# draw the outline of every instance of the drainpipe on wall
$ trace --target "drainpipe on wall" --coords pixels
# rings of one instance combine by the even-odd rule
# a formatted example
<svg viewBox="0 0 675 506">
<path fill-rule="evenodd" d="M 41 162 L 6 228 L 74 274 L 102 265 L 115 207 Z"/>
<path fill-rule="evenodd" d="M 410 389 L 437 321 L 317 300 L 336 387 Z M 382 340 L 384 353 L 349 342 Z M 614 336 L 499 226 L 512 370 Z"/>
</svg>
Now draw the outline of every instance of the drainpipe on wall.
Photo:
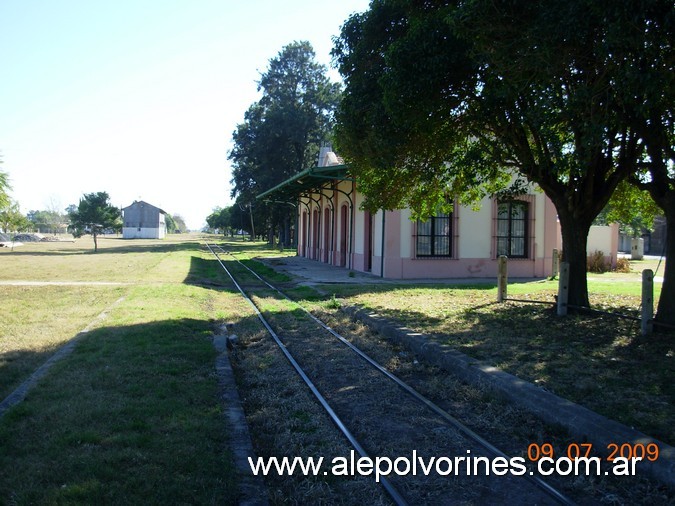
<svg viewBox="0 0 675 506">
<path fill-rule="evenodd" d="M 385 243 L 385 216 L 386 212 L 383 208 L 382 211 L 382 224 L 381 247 L 381 272 L 380 277 L 384 279 L 384 265 Z"/>
<path fill-rule="evenodd" d="M 292 245 L 295 249 L 296 253 L 296 256 L 298 256 L 298 247 L 299 241 L 298 243 L 299 237 L 300 216 L 301 210 L 299 202 L 295 209 L 295 216 L 294 220 L 295 222 L 295 227 L 293 235 Z M 290 229 L 289 232 L 290 234 Z"/>
</svg>

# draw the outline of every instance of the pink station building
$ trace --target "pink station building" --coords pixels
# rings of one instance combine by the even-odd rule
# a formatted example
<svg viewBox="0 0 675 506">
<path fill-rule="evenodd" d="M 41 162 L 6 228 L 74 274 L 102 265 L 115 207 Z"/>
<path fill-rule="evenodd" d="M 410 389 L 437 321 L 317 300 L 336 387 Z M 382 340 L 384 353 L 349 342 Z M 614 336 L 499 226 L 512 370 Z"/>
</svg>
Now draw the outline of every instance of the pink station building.
<svg viewBox="0 0 675 506">
<path fill-rule="evenodd" d="M 413 220 L 408 209 L 371 213 L 360 208 L 364 196 L 358 191 L 358 183 L 350 176 L 349 169 L 329 148 L 322 148 L 318 166 L 306 169 L 259 196 L 263 200 L 289 201 L 297 206 L 297 254 L 312 260 L 393 279 L 440 278 L 494 278 L 497 274 L 497 258 L 502 255 L 507 255 L 509 278 L 543 278 L 553 274 L 553 249 L 562 250 L 560 229 L 556 210 L 550 199 L 533 185 L 527 193 L 512 200 L 502 201 L 485 198 L 477 210 L 456 204 L 451 214 L 437 214 L 424 222 Z M 618 243 L 618 225 L 606 227 L 593 227 L 588 241 L 588 251 L 601 250 L 612 264 L 616 262 Z"/>
</svg>

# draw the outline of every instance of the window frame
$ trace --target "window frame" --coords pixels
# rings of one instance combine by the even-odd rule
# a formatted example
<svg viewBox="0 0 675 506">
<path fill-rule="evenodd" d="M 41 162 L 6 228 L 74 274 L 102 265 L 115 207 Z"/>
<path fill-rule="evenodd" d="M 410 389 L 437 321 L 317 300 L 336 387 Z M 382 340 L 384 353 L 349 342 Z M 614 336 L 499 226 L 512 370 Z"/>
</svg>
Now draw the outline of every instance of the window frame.
<svg viewBox="0 0 675 506">
<path fill-rule="evenodd" d="M 530 200 L 518 199 L 496 201 L 495 222 L 495 253 L 497 258 L 503 255 L 515 259 L 529 259 L 531 255 L 530 253 L 531 239 L 530 235 L 532 223 L 530 223 L 532 210 Z M 513 244 L 515 240 L 519 240 L 523 241 L 522 254 L 512 254 L 513 248 Z M 524 214 L 522 218 L 514 219 L 513 207 L 516 206 L 524 210 Z M 514 235 L 514 223 L 519 221 L 522 225 L 522 235 Z M 500 208 L 505 205 L 509 206 L 507 207 L 508 218 L 500 218 Z M 506 235 L 500 235 L 500 223 L 506 222 L 507 231 Z M 506 239 L 506 252 L 500 251 L 500 244 Z"/>
<path fill-rule="evenodd" d="M 456 215 L 454 207 L 450 212 L 446 213 L 439 211 L 434 215 L 423 221 L 418 219 L 416 222 L 415 239 L 414 245 L 415 249 L 415 258 L 425 259 L 434 258 L 441 258 L 446 259 L 451 258 L 455 258 L 454 250 L 455 244 L 455 239 L 454 234 L 456 226 L 454 222 Z M 447 239 L 448 244 L 447 253 L 436 253 L 439 238 L 440 239 Z M 420 238 L 429 238 L 429 254 L 420 253 Z M 420 225 L 430 222 L 430 233 L 426 234 L 420 234 Z M 447 232 L 443 234 L 439 234 L 437 230 L 440 226 L 441 220 L 447 221 Z"/>
</svg>

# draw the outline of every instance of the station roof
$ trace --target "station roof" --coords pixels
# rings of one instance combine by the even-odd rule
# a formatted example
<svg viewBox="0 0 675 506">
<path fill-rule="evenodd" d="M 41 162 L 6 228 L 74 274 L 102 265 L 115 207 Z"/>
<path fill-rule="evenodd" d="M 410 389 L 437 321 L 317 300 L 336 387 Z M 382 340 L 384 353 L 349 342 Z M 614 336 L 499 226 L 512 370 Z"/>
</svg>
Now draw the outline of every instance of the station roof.
<svg viewBox="0 0 675 506">
<path fill-rule="evenodd" d="M 340 165 L 334 165 L 308 168 L 293 176 L 274 187 L 257 196 L 257 199 L 263 200 L 289 202 L 295 200 L 303 194 L 318 191 L 325 187 L 332 181 L 353 181 L 349 174 L 347 165 L 342 164 Z"/>
</svg>

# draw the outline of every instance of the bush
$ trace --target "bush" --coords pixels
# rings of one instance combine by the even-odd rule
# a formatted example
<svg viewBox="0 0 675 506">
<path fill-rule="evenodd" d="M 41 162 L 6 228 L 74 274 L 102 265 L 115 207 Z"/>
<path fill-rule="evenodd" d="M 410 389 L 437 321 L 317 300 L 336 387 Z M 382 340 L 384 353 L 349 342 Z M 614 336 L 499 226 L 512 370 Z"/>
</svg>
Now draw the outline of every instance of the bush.
<svg viewBox="0 0 675 506">
<path fill-rule="evenodd" d="M 594 273 L 603 273 L 609 271 L 611 266 L 606 260 L 605 257 L 604 252 L 596 250 L 588 256 L 587 265 L 587 271 Z"/>
<path fill-rule="evenodd" d="M 630 261 L 628 258 L 622 257 L 617 259 L 615 271 L 617 272 L 624 273 L 630 273 L 631 271 Z"/>
</svg>

